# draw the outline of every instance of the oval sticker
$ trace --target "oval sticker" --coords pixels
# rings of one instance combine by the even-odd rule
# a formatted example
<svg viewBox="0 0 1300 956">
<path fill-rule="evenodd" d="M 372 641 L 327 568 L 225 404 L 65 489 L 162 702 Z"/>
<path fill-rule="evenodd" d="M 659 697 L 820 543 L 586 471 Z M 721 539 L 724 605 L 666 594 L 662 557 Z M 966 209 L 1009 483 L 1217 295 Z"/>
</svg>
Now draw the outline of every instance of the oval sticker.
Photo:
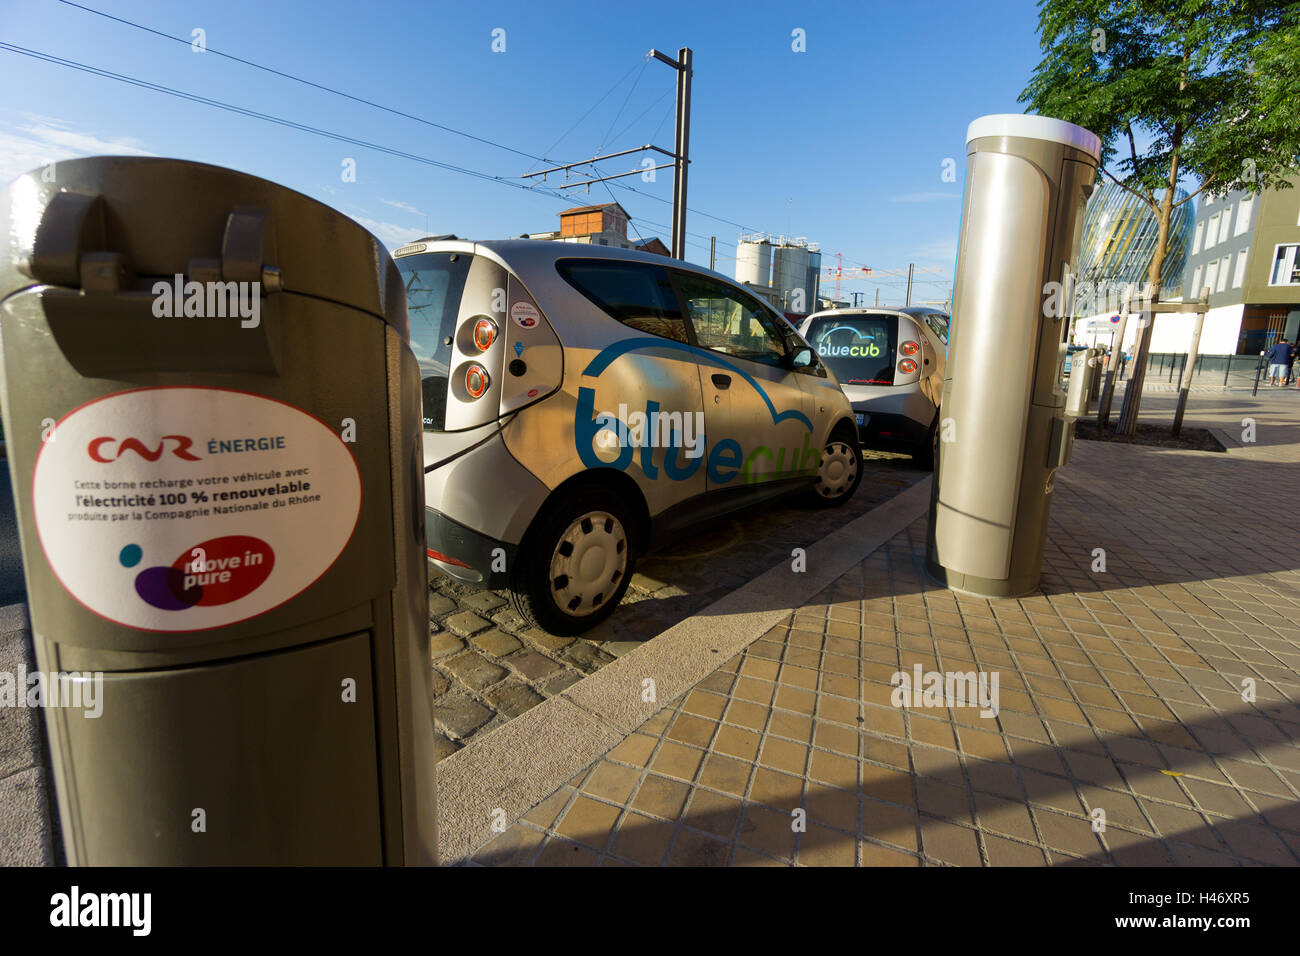
<svg viewBox="0 0 1300 956">
<path fill-rule="evenodd" d="M 514 302 L 511 308 L 511 316 L 514 322 L 520 327 L 527 330 L 537 327 L 540 320 L 540 314 L 537 309 L 532 303 L 525 301 Z"/>
<path fill-rule="evenodd" d="M 260 615 L 302 593 L 333 565 L 351 538 L 361 511 L 361 479 L 355 460 L 340 436 L 317 418 L 280 401 L 233 390 L 197 387 L 158 387 L 116 393 L 83 405 L 58 422 L 37 456 L 33 474 L 33 504 L 37 536 L 53 572 L 68 592 L 92 612 L 124 626 L 151 631 L 196 631 L 232 624 Z"/>
</svg>

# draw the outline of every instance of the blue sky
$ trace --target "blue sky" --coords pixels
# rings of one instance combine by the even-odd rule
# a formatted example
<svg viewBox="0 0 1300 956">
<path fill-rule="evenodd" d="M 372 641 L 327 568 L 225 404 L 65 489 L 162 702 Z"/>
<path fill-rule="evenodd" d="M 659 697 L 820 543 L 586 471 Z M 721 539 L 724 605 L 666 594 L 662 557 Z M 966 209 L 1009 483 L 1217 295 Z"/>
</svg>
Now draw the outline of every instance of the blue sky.
<svg viewBox="0 0 1300 956">
<path fill-rule="evenodd" d="M 674 71 L 645 54 L 691 46 L 695 56 L 688 258 L 708 264 L 708 236 L 718 236 L 718 270 L 731 275 L 740 229 L 800 236 L 821 244 L 824 265 L 871 266 L 879 277 L 842 286 L 899 303 L 908 262 L 921 269 L 914 301 L 941 300 L 948 294 L 959 223 L 966 126 L 978 115 L 1024 110 L 1016 101 L 1039 58 L 1033 0 L 793 3 L 745 2 L 564 3 L 251 0 L 77 0 L 84 5 L 179 38 L 203 29 L 207 46 L 537 156 L 565 163 L 650 142 L 671 150 Z M 561 208 L 611 198 L 603 186 L 556 195 L 485 180 L 240 115 L 0 50 L 0 85 L 18 93 L 0 107 L 0 175 L 5 181 L 44 162 L 76 155 L 138 152 L 225 165 L 276 181 L 326 202 L 367 226 L 391 247 L 429 232 L 492 239 L 557 228 Z M 536 161 L 272 75 L 52 0 L 0 0 L 0 41 L 501 178 L 518 186 Z M 671 170 L 650 184 L 634 176 L 611 188 L 642 236 L 670 237 Z M 635 168 L 638 156 L 603 162 L 606 174 Z M 942 181 L 944 159 L 955 160 L 957 182 Z M 804 30 L 806 53 L 792 50 L 794 30 Z M 342 181 L 346 159 L 355 160 L 356 182 Z M 504 30 L 505 52 L 491 50 L 496 29 Z"/>
</svg>

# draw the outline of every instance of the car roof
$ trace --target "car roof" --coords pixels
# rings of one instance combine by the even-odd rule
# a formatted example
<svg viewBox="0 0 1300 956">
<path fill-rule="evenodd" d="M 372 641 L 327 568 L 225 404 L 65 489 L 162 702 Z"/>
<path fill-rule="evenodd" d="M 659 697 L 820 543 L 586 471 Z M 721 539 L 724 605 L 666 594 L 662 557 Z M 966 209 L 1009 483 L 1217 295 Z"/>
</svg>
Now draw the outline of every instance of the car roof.
<svg viewBox="0 0 1300 956">
<path fill-rule="evenodd" d="M 509 239 L 484 241 L 446 240 L 411 243 L 398 261 L 419 254 L 454 252 L 479 256 L 492 260 L 516 276 L 541 307 L 547 318 L 566 341 L 574 342 L 573 333 L 608 322 L 617 322 L 561 276 L 556 264 L 558 260 L 579 259 L 631 262 L 661 266 L 715 279 L 747 294 L 788 326 L 788 320 L 752 290 L 728 276 L 700 266 L 654 253 L 583 243 L 571 243 L 549 240 Z"/>
<path fill-rule="evenodd" d="M 490 255 L 528 281 L 524 273 L 545 269 L 553 272 L 555 261 L 570 258 L 587 258 L 636 262 L 666 266 L 719 279 L 731 285 L 744 289 L 735 279 L 691 262 L 670 258 L 656 253 L 585 243 L 571 243 L 554 240 L 507 239 L 482 241 L 450 240 L 426 242 L 424 252 L 461 252 Z"/>
<path fill-rule="evenodd" d="M 813 319 L 832 317 L 838 317 L 858 315 L 881 315 L 900 316 L 909 314 L 900 309 L 887 307 L 862 307 L 856 308 L 823 310 L 807 315 L 801 322 Z"/>
</svg>

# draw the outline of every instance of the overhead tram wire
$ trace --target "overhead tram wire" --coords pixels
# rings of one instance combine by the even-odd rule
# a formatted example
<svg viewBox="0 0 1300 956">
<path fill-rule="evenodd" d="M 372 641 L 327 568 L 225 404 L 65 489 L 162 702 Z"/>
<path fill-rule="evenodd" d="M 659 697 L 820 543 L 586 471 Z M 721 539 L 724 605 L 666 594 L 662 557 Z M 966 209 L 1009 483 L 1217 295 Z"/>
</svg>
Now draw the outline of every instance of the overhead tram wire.
<svg viewBox="0 0 1300 956">
<path fill-rule="evenodd" d="M 213 47 L 205 47 L 205 51 L 226 60 L 247 66 L 257 70 L 299 83 L 336 96 L 340 96 L 344 99 L 351 100 L 362 105 L 401 117 L 405 120 L 411 120 L 460 137 L 473 140 L 473 142 L 479 143 L 502 150 L 513 153 L 517 156 L 522 156 L 533 161 L 533 163 L 553 163 L 557 165 L 564 165 L 546 155 L 538 156 L 524 150 L 518 150 L 514 147 L 483 137 L 457 129 L 453 126 L 447 126 L 412 113 L 408 113 L 393 107 L 387 107 L 381 103 L 366 99 L 362 96 L 357 96 L 334 87 L 328 86 L 294 74 L 268 66 L 252 60 L 248 60 L 241 56 L 236 56 L 232 53 L 227 53 Z M 71 7 L 117 23 L 158 36 L 163 39 L 170 40 L 174 43 L 183 43 L 187 47 L 191 46 L 192 40 L 164 32 L 123 17 L 117 17 L 112 14 L 81 4 L 75 3 L 71 0 L 58 0 L 67 7 Z M 614 85 L 609 88 L 604 95 L 593 104 L 576 122 L 547 148 L 546 152 L 550 152 L 582 122 L 596 108 L 624 83 L 637 68 L 638 64 L 633 64 Z M 708 212 L 688 206 L 685 211 L 691 212 L 695 215 L 734 226 L 744 232 L 758 232 L 752 227 L 733 220 L 726 219 L 722 216 L 715 216 L 714 213 Z M 639 190 L 620 182 L 615 182 L 613 187 L 638 195 L 646 196 L 660 203 L 672 204 L 672 200 L 663 198 L 649 193 L 643 193 Z M 506 182 L 506 177 L 492 177 L 499 182 Z M 644 69 L 649 57 L 639 65 Z M 712 238 L 696 233 L 703 238 Z M 661 127 L 664 122 L 660 122 Z"/>
<path fill-rule="evenodd" d="M 305 132 L 449 171 L 527 191 L 533 190 L 508 178 L 498 176 L 365 140 L 253 110 L 89 65 L 18 46 L 1 40 L 0 49 L 71 69 L 193 102 L 247 117 L 262 120 L 283 127 Z M 565 198 L 558 194 L 546 193 L 556 198 Z"/>
<path fill-rule="evenodd" d="M 375 101 L 366 99 L 362 96 L 357 96 L 334 87 L 328 86 L 294 74 L 268 66 L 241 56 L 235 56 L 234 53 L 227 53 L 216 48 L 212 47 L 205 47 L 205 51 L 226 60 L 247 66 L 265 73 L 268 73 L 284 79 L 289 79 L 293 82 L 308 86 L 335 96 L 342 96 L 342 98 L 353 101 L 362 105 L 401 117 L 405 120 L 410 120 L 438 129 L 466 139 L 470 139 L 474 142 L 479 143 L 502 150 L 513 153 L 517 156 L 522 156 L 533 161 L 534 166 L 538 163 L 553 163 L 557 165 L 561 165 L 558 160 L 553 159 L 545 154 L 538 156 L 524 150 L 518 150 L 514 147 L 488 139 L 457 129 L 453 126 L 448 126 L 432 120 L 428 120 L 424 117 L 398 109 L 384 105 Z M 128 26 L 132 29 L 145 31 L 143 32 L 154 35 L 166 40 L 172 40 L 173 43 L 183 43 L 187 47 L 191 46 L 192 40 L 170 34 L 153 28 L 123 17 L 117 17 L 112 14 L 81 4 L 73 3 L 73 0 L 59 0 L 60 3 L 86 13 L 90 13 L 97 17 L 103 17 L 104 19 L 119 23 L 123 26 Z M 605 100 L 627 80 L 637 68 L 637 65 L 633 65 L 618 81 L 605 92 L 603 96 L 593 103 L 588 111 L 577 118 L 577 121 L 569 129 L 564 131 L 546 151 L 548 153 L 561 143 L 566 136 L 574 130 Z M 735 221 L 726 219 L 721 216 L 715 216 L 710 213 L 687 206 L 686 211 L 695 213 L 695 215 L 720 222 L 724 222 L 728 225 L 732 225 L 739 229 L 754 232 L 750 227 Z M 671 204 L 672 200 L 646 193 L 620 182 L 614 182 L 615 189 L 622 189 L 631 193 L 639 195 L 646 196 L 659 202 Z M 640 64 L 643 74 L 646 65 L 649 60 L 649 55 Z M 506 178 L 502 177 L 492 177 L 499 182 L 506 182 Z M 702 234 L 697 233 L 702 238 L 712 238 Z M 540 191 L 530 187 L 525 187 L 531 191 Z M 632 123 L 636 122 L 642 117 L 638 117 Z M 51 62 L 57 61 L 57 57 L 51 60 Z M 660 121 L 660 126 L 663 126 L 663 121 Z M 533 166 L 529 166 L 529 170 L 532 170 Z M 646 112 L 650 112 L 648 108 Z"/>
<path fill-rule="evenodd" d="M 289 80 L 419 123 L 536 161 L 545 162 L 555 162 L 548 157 L 535 155 L 413 114 L 366 99 L 329 86 L 210 47 L 205 47 L 205 52 Z M 189 47 L 193 40 L 172 35 L 125 18 L 116 16 L 69 0 L 57 0 L 63 4 Z"/>
<path fill-rule="evenodd" d="M 595 155 L 599 155 L 609 141 L 614 127 L 623 114 L 631 97 L 635 91 L 648 66 L 650 58 L 647 54 L 642 63 L 641 68 L 626 95 L 622 104 L 610 124 L 603 139 L 595 151 Z"/>
<path fill-rule="evenodd" d="M 353 137 L 231 104 L 100 68 L 0 41 L 0 50 L 18 54 L 59 66 L 214 108 L 356 146 L 452 172 L 569 202 L 571 198 L 552 190 L 543 190 L 501 177 Z M 699 242 L 693 244 L 702 248 L 708 248 Z M 665 228 L 663 224 L 649 223 Z"/>
<path fill-rule="evenodd" d="M 630 76 L 638 67 L 634 64 L 622 77 L 588 108 L 588 110 L 551 144 L 545 152 L 549 153 L 553 150 L 579 126 L 582 122 Z M 538 161 L 550 162 L 556 165 L 564 165 L 553 160 L 534 157 Z M 535 164 L 530 166 L 526 172 L 531 172 Z"/>
<path fill-rule="evenodd" d="M 205 52 L 336 96 L 476 142 L 539 162 L 560 163 L 545 154 L 551 151 L 637 70 L 638 66 L 634 65 L 564 133 L 540 156 L 376 102 L 315 81 L 208 46 Z M 549 191 L 510 182 L 511 177 L 495 176 L 426 157 L 422 157 L 322 130 L 229 104 L 220 104 L 223 108 L 286 126 L 333 137 L 345 142 L 363 146 L 438 167 L 520 187 L 528 191 L 551 195 Z M 214 106 L 220 102 L 129 77 L 86 65 L 34 51 L 28 51 L 8 43 L 5 48 L 60 65 L 99 75 Z M 64 5 L 173 42 L 191 46 L 192 39 L 175 36 L 132 20 L 118 16 L 69 0 L 57 0 Z M 688 212 L 750 232 L 756 231 L 754 227 L 688 206 Z M 613 182 L 612 186 L 671 206 L 671 200 L 642 191 L 621 182 Z M 654 107 L 654 102 L 618 135 L 621 136 Z M 702 239 L 714 238 L 703 234 L 687 232 Z M 648 61 L 648 56 L 639 64 L 643 73 Z M 631 95 L 631 89 L 624 102 L 624 108 Z M 732 243 L 719 243 L 733 247 Z"/>
</svg>

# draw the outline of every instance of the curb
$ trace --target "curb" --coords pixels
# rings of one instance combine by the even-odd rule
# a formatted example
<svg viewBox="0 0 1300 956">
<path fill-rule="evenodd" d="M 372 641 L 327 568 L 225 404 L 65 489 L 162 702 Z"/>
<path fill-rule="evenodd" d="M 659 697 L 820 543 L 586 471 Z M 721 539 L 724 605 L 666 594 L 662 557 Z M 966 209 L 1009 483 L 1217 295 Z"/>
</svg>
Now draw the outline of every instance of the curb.
<svg viewBox="0 0 1300 956">
<path fill-rule="evenodd" d="M 805 549 L 807 570 L 796 575 L 785 561 L 568 688 L 437 763 L 438 860 L 441 865 L 458 865 L 622 741 L 629 734 L 799 608 L 928 510 L 933 477 L 926 478 Z M 642 700 L 644 680 L 654 680 L 654 701 Z"/>
</svg>

